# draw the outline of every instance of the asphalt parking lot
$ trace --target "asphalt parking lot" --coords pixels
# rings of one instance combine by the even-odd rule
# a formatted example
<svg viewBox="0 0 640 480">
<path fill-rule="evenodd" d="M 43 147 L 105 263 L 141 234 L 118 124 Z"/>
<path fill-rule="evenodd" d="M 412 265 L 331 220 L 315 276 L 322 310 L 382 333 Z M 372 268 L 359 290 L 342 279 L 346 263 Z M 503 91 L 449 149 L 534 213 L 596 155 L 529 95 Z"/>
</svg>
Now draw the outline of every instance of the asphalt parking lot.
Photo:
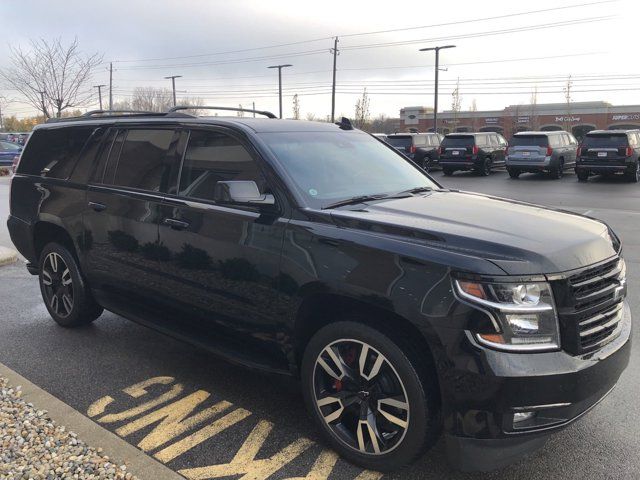
<svg viewBox="0 0 640 480">
<path fill-rule="evenodd" d="M 229 365 L 204 352 L 106 312 L 91 326 L 69 331 L 54 325 L 41 301 L 37 281 L 20 263 L 0 268 L 0 361 L 47 391 L 188 478 L 297 479 L 376 479 L 382 476 L 353 467 L 323 448 L 307 416 L 295 381 L 271 376 Z M 414 479 L 581 479 L 640 478 L 640 403 L 640 354 L 635 346 L 630 365 L 614 392 L 587 416 L 550 439 L 541 451 L 503 470 L 486 474 L 463 474 L 451 469 L 446 463 L 441 442 L 410 469 L 383 478 Z M 629 302 L 636 317 L 640 314 L 640 186 L 619 180 L 594 178 L 585 184 L 578 183 L 574 174 L 555 181 L 541 175 L 524 174 L 517 180 L 510 180 L 505 172 L 496 172 L 484 179 L 464 172 L 446 178 L 437 170 L 433 177 L 447 187 L 476 191 L 565 209 L 605 220 L 623 240 L 628 268 Z M 150 433 L 164 415 L 158 397 L 172 402 L 175 422 L 198 413 L 189 428 L 164 428 Z M 0 177 L 0 245 L 11 247 L 5 225 L 8 206 L 8 180 Z M 638 328 L 634 329 L 634 342 L 638 341 Z"/>
</svg>

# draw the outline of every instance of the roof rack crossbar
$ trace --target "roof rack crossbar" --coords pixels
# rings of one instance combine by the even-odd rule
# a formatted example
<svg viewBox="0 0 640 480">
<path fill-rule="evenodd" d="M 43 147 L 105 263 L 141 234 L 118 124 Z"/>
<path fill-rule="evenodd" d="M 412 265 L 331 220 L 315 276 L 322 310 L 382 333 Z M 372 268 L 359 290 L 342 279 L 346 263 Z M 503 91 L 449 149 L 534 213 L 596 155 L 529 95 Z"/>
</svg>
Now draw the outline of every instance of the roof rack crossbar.
<svg viewBox="0 0 640 480">
<path fill-rule="evenodd" d="M 273 119 L 277 118 L 276 115 L 271 112 L 251 109 L 238 108 L 232 107 L 208 106 L 176 106 L 171 108 L 167 111 L 167 115 L 168 114 L 176 112 L 183 110 L 198 110 L 202 109 L 215 110 L 231 111 L 253 113 L 265 116 Z"/>
</svg>

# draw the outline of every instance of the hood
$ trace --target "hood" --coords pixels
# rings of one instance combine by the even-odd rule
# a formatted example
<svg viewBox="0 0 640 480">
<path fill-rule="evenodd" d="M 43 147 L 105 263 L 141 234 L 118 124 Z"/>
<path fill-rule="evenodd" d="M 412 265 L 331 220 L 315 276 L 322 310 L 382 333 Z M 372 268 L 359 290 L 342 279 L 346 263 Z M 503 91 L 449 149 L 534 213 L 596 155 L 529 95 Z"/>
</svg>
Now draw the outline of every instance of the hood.
<svg viewBox="0 0 640 480">
<path fill-rule="evenodd" d="M 341 209 L 332 211 L 332 219 L 339 226 L 401 237 L 405 240 L 478 257 L 492 262 L 511 275 L 525 275 L 558 273 L 589 265 L 611 257 L 617 253 L 605 223 L 579 215 L 515 201 L 467 192 L 437 190 L 420 196 L 377 202 L 355 210 Z"/>
</svg>

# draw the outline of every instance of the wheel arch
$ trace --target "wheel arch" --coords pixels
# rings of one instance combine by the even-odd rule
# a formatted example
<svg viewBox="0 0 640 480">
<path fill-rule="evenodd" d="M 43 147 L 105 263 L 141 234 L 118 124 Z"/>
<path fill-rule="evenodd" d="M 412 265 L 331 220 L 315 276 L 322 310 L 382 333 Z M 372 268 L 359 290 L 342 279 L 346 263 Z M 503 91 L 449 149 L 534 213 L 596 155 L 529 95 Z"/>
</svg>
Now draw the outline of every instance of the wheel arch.
<svg viewBox="0 0 640 480">
<path fill-rule="evenodd" d="M 33 239 L 34 251 L 36 256 L 36 260 L 39 261 L 40 255 L 46 244 L 53 242 L 57 242 L 68 248 L 78 262 L 78 254 L 76 245 L 67 230 L 58 224 L 48 221 L 37 221 L 33 227 Z"/>
<path fill-rule="evenodd" d="M 438 376 L 435 367 L 435 358 L 431 347 L 424 334 L 409 320 L 381 305 L 375 305 L 369 302 L 351 297 L 332 293 L 315 293 L 304 298 L 298 309 L 295 320 L 294 331 L 295 366 L 299 368 L 306 347 L 314 334 L 326 325 L 343 320 L 347 317 L 351 320 L 360 322 L 378 330 L 394 340 L 401 340 L 409 343 L 418 351 L 427 353 L 429 364 L 434 365 L 434 376 Z"/>
</svg>

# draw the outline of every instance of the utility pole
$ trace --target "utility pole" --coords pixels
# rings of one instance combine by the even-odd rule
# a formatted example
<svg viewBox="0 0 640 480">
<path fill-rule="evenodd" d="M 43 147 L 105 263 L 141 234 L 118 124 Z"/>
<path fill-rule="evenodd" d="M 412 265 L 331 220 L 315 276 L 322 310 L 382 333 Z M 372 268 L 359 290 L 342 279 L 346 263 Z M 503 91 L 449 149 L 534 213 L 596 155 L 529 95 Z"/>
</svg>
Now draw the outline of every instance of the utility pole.
<svg viewBox="0 0 640 480">
<path fill-rule="evenodd" d="M 333 55 L 333 67 L 332 90 L 332 95 L 331 118 L 332 124 L 335 120 L 335 98 L 336 82 L 337 60 L 337 56 L 339 53 L 337 46 L 339 41 L 337 35 L 334 40 L 334 48 L 329 50 Z"/>
<path fill-rule="evenodd" d="M 102 98 L 101 89 L 101 88 L 107 86 L 104 84 L 99 84 L 101 85 L 96 85 L 93 87 L 98 89 L 99 98 L 99 102 L 100 110 L 104 109 L 103 108 Z"/>
<path fill-rule="evenodd" d="M 171 79 L 172 83 L 173 100 L 173 104 L 174 108 L 177 104 L 176 97 L 175 78 L 180 78 L 183 76 L 179 75 L 176 75 L 172 76 L 163 77 L 166 79 Z"/>
<path fill-rule="evenodd" d="M 112 62 L 110 62 L 109 75 L 109 110 L 113 110 L 113 97 L 112 93 L 113 87 L 113 66 Z"/>
<path fill-rule="evenodd" d="M 434 132 L 437 133 L 437 123 L 438 101 L 438 89 L 439 67 L 439 53 L 441 49 L 455 48 L 455 45 L 447 45 L 445 46 L 439 46 L 420 49 L 419 51 L 435 51 L 435 80 L 434 103 Z"/>
<path fill-rule="evenodd" d="M 267 67 L 268 68 L 277 68 L 278 70 L 279 95 L 279 118 L 282 119 L 283 112 L 282 103 L 282 78 L 281 71 L 282 73 L 282 68 L 291 67 L 293 66 L 290 64 L 282 64 L 280 65 L 275 65 Z"/>
<path fill-rule="evenodd" d="M 253 118 L 257 117 L 256 116 L 255 109 L 255 102 L 256 101 L 252 102 Z"/>
</svg>

